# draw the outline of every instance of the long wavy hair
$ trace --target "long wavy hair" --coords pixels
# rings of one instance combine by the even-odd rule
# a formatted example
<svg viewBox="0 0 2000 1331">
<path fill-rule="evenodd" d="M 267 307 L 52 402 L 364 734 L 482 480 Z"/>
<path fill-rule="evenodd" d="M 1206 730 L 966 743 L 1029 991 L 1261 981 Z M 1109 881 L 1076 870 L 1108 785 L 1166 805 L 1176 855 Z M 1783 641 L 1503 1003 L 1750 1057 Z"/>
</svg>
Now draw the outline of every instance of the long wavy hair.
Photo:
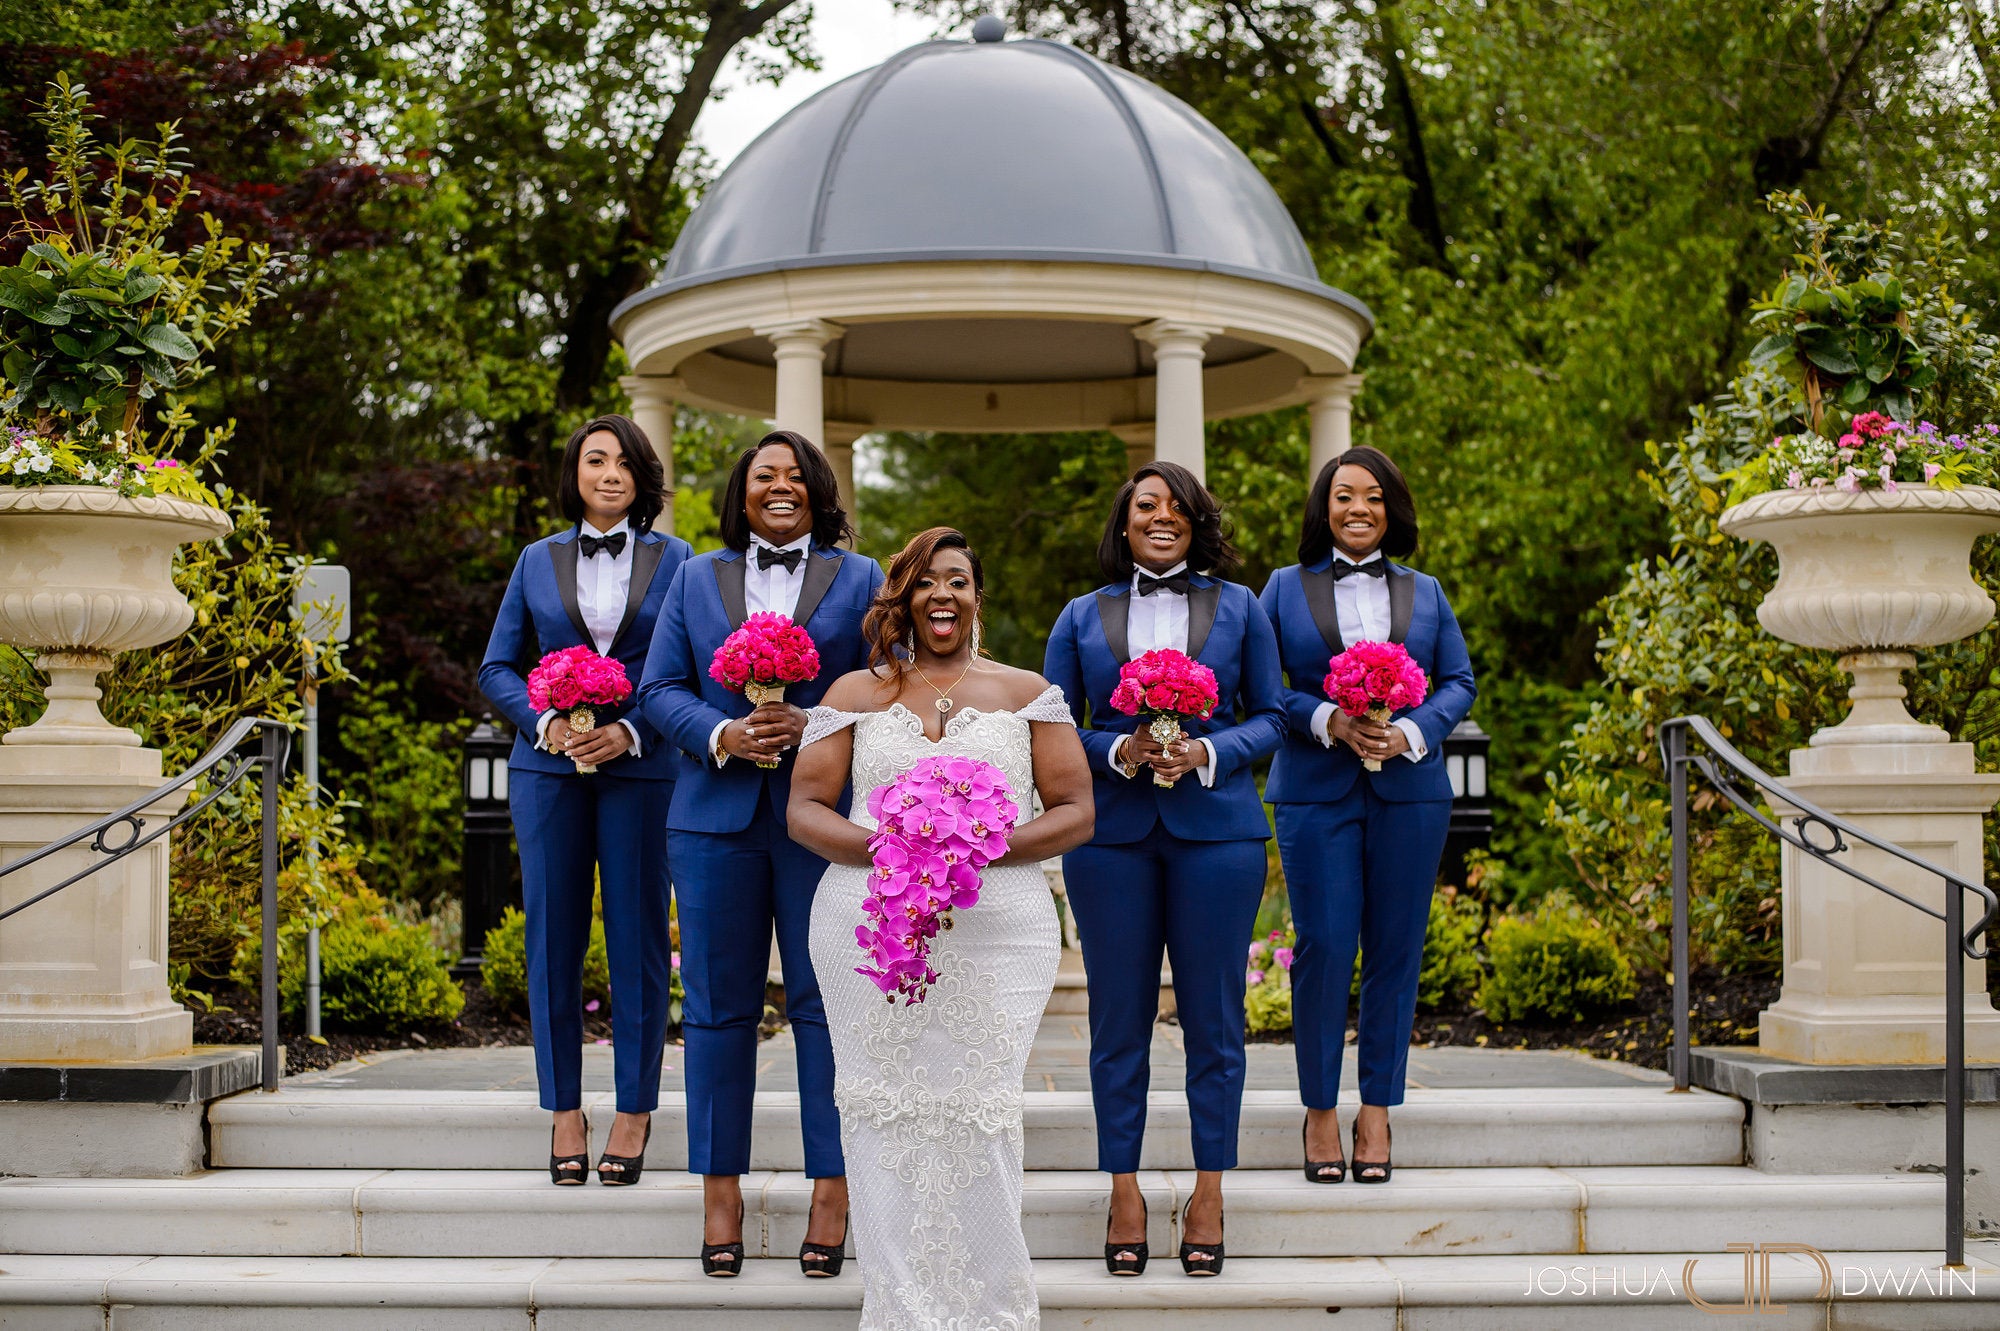
<svg viewBox="0 0 2000 1331">
<path fill-rule="evenodd" d="M 749 549 L 752 531 L 746 510 L 748 475 L 758 451 L 769 445 L 782 445 L 791 448 L 806 488 L 813 517 L 811 540 L 818 545 L 833 545 L 854 537 L 856 532 L 840 503 L 837 478 L 832 465 L 823 452 L 802 434 L 787 430 L 773 430 L 740 453 L 727 480 L 719 516 L 719 534 L 726 545 L 739 552 Z"/>
<path fill-rule="evenodd" d="M 939 525 L 917 534 L 890 561 L 883 583 L 865 615 L 861 631 L 870 649 L 870 665 L 878 670 L 903 670 L 910 667 L 905 644 L 913 629 L 912 603 L 917 583 L 939 551 L 949 549 L 964 550 L 972 571 L 976 599 L 983 602 L 983 568 L 980 558 L 960 531 Z"/>
</svg>

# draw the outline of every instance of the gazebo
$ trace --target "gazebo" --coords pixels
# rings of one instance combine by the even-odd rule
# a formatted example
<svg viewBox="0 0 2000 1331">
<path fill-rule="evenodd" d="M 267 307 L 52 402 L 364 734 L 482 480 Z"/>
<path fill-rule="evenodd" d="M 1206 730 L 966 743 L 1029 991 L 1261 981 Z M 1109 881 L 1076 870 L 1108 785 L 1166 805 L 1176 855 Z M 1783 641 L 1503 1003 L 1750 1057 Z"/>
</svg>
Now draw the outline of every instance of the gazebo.
<svg viewBox="0 0 2000 1331">
<path fill-rule="evenodd" d="M 975 23 L 972 40 L 924 42 L 816 94 L 773 124 L 720 176 L 689 220 L 656 285 L 622 302 L 611 318 L 634 372 L 622 381 L 649 436 L 666 442 L 676 402 L 775 421 L 826 446 L 851 506 L 853 442 L 870 431 L 1034 432 L 1109 429 L 1124 439 L 1133 465 L 1158 455 L 1205 473 L 1204 421 L 1310 403 L 1312 469 L 1348 445 L 1356 353 L 1373 326 L 1363 303 L 1323 282 L 1285 206 L 1241 151 L 1190 107 L 1152 84 L 1055 41 L 1006 39 L 1005 23 L 990 16 Z"/>
</svg>

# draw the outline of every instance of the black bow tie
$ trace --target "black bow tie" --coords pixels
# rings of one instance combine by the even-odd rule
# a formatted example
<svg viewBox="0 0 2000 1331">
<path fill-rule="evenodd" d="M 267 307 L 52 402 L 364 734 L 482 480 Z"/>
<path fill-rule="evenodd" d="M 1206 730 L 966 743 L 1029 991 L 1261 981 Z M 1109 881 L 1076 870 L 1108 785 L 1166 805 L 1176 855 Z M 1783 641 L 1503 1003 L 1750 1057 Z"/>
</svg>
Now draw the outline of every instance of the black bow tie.
<svg viewBox="0 0 2000 1331">
<path fill-rule="evenodd" d="M 621 554 L 627 543 L 629 533 L 621 531 L 600 538 L 585 533 L 580 537 L 579 546 L 583 558 L 591 558 L 602 552 L 607 552 L 615 559 Z"/>
<path fill-rule="evenodd" d="M 1183 571 L 1163 577 L 1157 577 L 1141 570 L 1138 574 L 1137 595 L 1142 596 L 1149 596 L 1162 591 L 1167 591 L 1187 595 L 1190 589 L 1190 575 Z"/>
<path fill-rule="evenodd" d="M 1387 573 L 1385 560 L 1378 558 L 1358 565 L 1339 560 L 1334 561 L 1330 570 L 1332 578 L 1337 582 L 1354 575 L 1360 575 L 1386 579 Z"/>
<path fill-rule="evenodd" d="M 759 570 L 766 570 L 775 565 L 783 565 L 788 573 L 796 571 L 806 552 L 802 548 L 783 551 L 760 545 L 756 550 L 756 562 Z"/>
</svg>

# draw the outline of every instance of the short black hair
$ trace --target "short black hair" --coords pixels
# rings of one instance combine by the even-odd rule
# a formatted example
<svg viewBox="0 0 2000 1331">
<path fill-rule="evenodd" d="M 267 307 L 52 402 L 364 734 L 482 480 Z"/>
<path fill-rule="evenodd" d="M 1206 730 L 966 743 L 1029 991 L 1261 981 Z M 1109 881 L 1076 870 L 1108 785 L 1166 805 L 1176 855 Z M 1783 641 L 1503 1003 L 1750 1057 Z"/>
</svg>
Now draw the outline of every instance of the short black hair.
<svg viewBox="0 0 2000 1331">
<path fill-rule="evenodd" d="M 1328 514 L 1335 473 L 1344 465 L 1359 466 L 1369 471 L 1381 486 L 1388 528 L 1379 548 L 1384 557 L 1403 558 L 1417 548 L 1419 529 L 1413 496 L 1403 475 L 1388 455 L 1370 446 L 1355 446 L 1326 462 L 1311 488 L 1306 501 L 1297 552 L 1301 565 L 1312 565 L 1329 556 L 1336 547 Z"/>
<path fill-rule="evenodd" d="M 815 544 L 833 545 L 854 537 L 856 532 L 840 501 L 837 478 L 831 463 L 819 448 L 797 431 L 773 430 L 742 451 L 735 462 L 725 488 L 719 520 L 719 534 L 726 545 L 739 552 L 749 549 L 752 534 L 747 513 L 747 478 L 756 454 L 768 445 L 785 445 L 792 451 L 806 487 L 813 517 L 812 539 Z"/>
<path fill-rule="evenodd" d="M 565 519 L 573 524 L 583 521 L 585 509 L 577 478 L 585 440 L 594 433 L 611 433 L 617 440 L 633 475 L 635 495 L 626 517 L 635 532 L 648 532 L 666 506 L 665 471 L 659 456 L 642 428 L 629 417 L 613 414 L 595 417 L 576 429 L 566 443 L 559 468 L 558 505 Z"/>
<path fill-rule="evenodd" d="M 1241 563 L 1241 557 L 1228 538 L 1219 501 L 1188 468 L 1169 461 L 1155 461 L 1140 466 L 1116 494 L 1096 554 L 1103 576 L 1112 583 L 1131 579 L 1135 566 L 1125 531 L 1132 498 L 1140 482 L 1150 476 L 1160 478 L 1194 529 L 1187 562 L 1191 570 L 1207 573 L 1225 572 Z"/>
</svg>

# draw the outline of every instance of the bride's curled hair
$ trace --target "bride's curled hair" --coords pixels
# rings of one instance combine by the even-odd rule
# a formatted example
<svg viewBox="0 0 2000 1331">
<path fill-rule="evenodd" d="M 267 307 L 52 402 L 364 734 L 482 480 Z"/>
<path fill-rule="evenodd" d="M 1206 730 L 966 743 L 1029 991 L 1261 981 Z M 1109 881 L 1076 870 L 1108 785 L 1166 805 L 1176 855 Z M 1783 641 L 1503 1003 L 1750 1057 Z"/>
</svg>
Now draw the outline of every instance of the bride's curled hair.
<svg viewBox="0 0 2000 1331">
<path fill-rule="evenodd" d="M 925 575 L 940 549 L 963 549 L 971 567 L 975 594 L 983 599 L 983 571 L 981 560 L 961 531 L 942 525 L 925 530 L 914 537 L 890 561 L 884 580 L 864 618 L 862 634 L 870 649 L 870 665 L 878 670 L 907 669 L 913 640 L 912 601 L 919 578 Z"/>
</svg>

